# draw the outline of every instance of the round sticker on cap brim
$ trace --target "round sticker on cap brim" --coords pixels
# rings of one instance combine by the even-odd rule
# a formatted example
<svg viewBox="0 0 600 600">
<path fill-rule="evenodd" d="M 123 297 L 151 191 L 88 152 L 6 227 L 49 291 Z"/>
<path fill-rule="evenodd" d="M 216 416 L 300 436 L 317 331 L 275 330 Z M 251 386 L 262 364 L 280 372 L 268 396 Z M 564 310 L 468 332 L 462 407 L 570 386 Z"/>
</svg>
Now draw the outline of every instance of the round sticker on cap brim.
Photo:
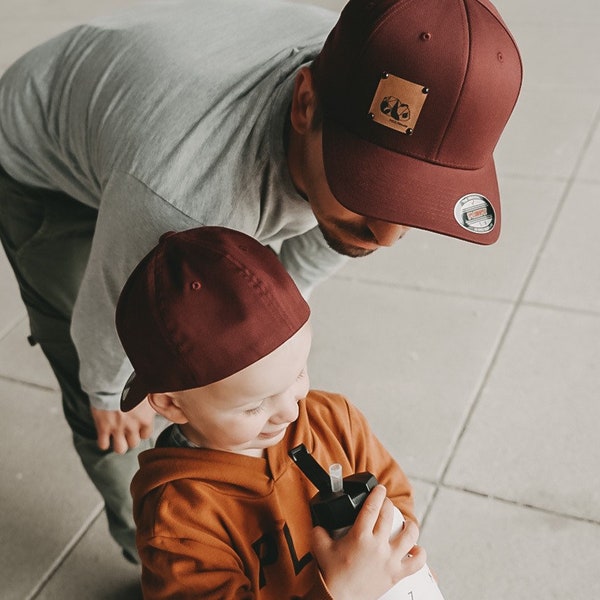
<svg viewBox="0 0 600 600">
<path fill-rule="evenodd" d="M 457 202 L 454 209 L 454 216 L 459 225 L 465 229 L 474 233 L 481 234 L 488 233 L 494 228 L 496 219 L 494 210 L 487 198 L 480 194 L 472 193 L 461 197 Z"/>
</svg>

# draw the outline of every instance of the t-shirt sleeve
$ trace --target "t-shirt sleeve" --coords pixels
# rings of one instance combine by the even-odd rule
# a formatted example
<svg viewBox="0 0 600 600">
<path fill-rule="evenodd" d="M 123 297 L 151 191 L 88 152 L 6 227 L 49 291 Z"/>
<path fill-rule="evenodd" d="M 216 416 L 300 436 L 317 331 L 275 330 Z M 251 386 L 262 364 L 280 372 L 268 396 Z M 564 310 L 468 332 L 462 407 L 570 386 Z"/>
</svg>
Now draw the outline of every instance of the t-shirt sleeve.
<svg viewBox="0 0 600 600">
<path fill-rule="evenodd" d="M 95 408 L 118 411 L 121 391 L 132 369 L 119 340 L 115 324 L 115 308 L 121 290 L 126 280 L 139 261 L 157 244 L 160 237 L 165 231 L 177 231 L 203 225 L 179 211 L 130 175 L 122 173 L 115 173 L 104 189 L 89 260 L 74 308 L 71 331 L 80 361 L 80 380 L 82 388 L 90 397 L 90 401 Z"/>
</svg>

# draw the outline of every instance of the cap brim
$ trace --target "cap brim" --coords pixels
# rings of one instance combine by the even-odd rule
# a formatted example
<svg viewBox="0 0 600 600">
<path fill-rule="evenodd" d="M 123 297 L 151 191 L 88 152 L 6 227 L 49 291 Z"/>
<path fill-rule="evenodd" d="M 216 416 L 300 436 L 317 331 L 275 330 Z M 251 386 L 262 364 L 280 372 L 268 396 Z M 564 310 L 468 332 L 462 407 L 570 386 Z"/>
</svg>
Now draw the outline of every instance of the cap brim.
<svg viewBox="0 0 600 600">
<path fill-rule="evenodd" d="M 134 408 L 143 401 L 148 394 L 148 389 L 134 372 L 127 381 L 122 392 L 120 403 L 121 411 L 126 412 Z"/>
<path fill-rule="evenodd" d="M 500 234 L 501 220 L 500 200 L 494 162 L 491 156 L 480 169 L 463 169 L 444 166 L 391 151 L 367 141 L 347 131 L 333 120 L 326 118 L 323 123 L 323 153 L 325 173 L 333 195 L 345 207 L 353 212 L 373 218 L 439 233 L 478 244 L 488 245 L 496 242 Z M 456 205 L 464 198 L 471 195 L 484 197 L 491 206 L 493 220 L 487 230 L 463 227 L 455 216 Z"/>
</svg>

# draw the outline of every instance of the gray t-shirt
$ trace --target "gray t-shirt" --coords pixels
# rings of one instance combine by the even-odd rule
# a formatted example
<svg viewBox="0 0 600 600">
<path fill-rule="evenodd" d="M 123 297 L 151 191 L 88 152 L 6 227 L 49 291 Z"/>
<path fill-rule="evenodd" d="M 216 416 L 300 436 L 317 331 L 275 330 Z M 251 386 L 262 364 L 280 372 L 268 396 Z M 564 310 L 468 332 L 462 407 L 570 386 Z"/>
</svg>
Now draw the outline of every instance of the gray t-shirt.
<svg viewBox="0 0 600 600">
<path fill-rule="evenodd" d="M 283 136 L 296 71 L 315 57 L 338 15 L 316 7 L 273 0 L 178 0 L 148 4 L 74 28 L 34 49 L 9 68 L 0 81 L 0 164 L 15 179 L 33 186 L 60 190 L 99 211 L 90 259 L 74 309 L 72 333 L 81 362 L 80 382 L 96 408 L 117 409 L 122 387 L 131 370 L 113 326 L 115 307 L 121 287 L 136 264 L 157 242 L 162 232 L 206 225 L 219 225 L 238 229 L 280 249 L 280 258 L 305 295 L 345 261 L 326 246 L 308 203 L 294 189 L 287 166 Z"/>
</svg>

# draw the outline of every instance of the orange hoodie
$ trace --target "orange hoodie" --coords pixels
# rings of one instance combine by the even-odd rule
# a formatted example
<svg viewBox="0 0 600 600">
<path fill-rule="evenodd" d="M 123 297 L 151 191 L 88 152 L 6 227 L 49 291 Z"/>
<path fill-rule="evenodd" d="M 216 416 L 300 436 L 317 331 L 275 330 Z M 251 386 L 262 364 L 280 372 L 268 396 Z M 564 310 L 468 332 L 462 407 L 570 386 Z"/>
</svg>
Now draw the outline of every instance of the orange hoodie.
<svg viewBox="0 0 600 600">
<path fill-rule="evenodd" d="M 317 491 L 288 456 L 287 451 L 303 442 L 324 469 L 334 462 L 342 464 L 344 476 L 370 470 L 387 489 L 388 496 L 407 518 L 414 520 L 412 491 L 406 476 L 371 431 L 363 415 L 340 395 L 312 391 L 299 405 L 299 416 L 280 443 L 267 449 L 266 458 L 256 458 L 228 452 L 208 449 L 158 447 L 140 454 L 140 468 L 131 485 L 137 529 L 137 543 L 143 566 L 142 583 L 145 599 L 262 600 L 327 600 L 331 598 L 321 578 L 317 565 L 310 552 L 311 517 L 308 502 Z"/>
</svg>

